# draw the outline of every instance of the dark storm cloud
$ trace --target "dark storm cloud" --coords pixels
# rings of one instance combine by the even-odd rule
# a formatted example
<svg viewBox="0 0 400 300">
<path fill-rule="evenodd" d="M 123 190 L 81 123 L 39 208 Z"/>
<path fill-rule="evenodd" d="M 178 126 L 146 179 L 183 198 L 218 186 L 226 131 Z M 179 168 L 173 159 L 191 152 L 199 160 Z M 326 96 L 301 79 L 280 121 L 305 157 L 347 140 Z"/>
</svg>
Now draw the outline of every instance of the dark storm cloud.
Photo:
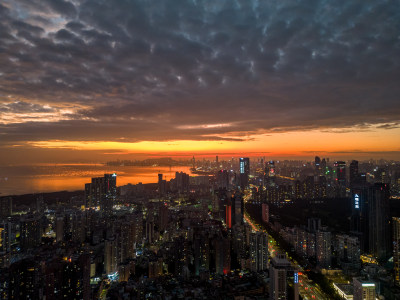
<svg viewBox="0 0 400 300">
<path fill-rule="evenodd" d="M 36 103 L 61 104 L 66 102 L 87 107 L 76 111 L 74 115 L 59 123 L 15 124 L 2 125 L 2 141 L 61 139 L 76 140 L 117 140 L 220 139 L 223 134 L 230 136 L 264 132 L 279 132 L 320 128 L 327 130 L 338 128 L 367 128 L 372 124 L 389 124 L 380 126 L 387 129 L 396 128 L 400 115 L 398 79 L 400 75 L 400 8 L 395 1 L 293 1 L 221 0 L 161 1 L 133 0 L 97 1 L 9 0 L 0 5 L 0 101 L 9 102 L 6 97 L 25 98 L 26 110 L 34 112 Z M 206 127 L 205 124 L 230 124 L 222 127 Z"/>
</svg>

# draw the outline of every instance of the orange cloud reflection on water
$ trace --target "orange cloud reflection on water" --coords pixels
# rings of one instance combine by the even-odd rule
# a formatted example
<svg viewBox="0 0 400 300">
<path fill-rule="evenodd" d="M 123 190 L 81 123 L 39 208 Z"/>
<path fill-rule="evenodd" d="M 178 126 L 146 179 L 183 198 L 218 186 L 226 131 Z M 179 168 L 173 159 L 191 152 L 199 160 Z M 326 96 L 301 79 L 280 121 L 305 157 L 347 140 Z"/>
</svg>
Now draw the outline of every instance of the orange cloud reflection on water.
<svg viewBox="0 0 400 300">
<path fill-rule="evenodd" d="M 3 176 L 0 181 L 2 195 L 49 192 L 66 190 L 68 191 L 83 190 L 85 183 L 91 182 L 91 177 L 101 177 L 106 173 L 117 173 L 117 185 L 136 184 L 140 182 L 144 184 L 157 182 L 159 173 L 162 173 L 165 179 L 169 180 L 175 177 L 175 172 L 183 172 L 191 174 L 190 166 L 176 166 L 172 167 L 154 166 L 148 166 L 144 167 L 140 166 L 110 166 L 95 164 L 42 164 L 35 166 L 35 173 L 27 174 L 22 167 L 18 168 L 13 174 L 9 174 L 6 181 Z"/>
</svg>

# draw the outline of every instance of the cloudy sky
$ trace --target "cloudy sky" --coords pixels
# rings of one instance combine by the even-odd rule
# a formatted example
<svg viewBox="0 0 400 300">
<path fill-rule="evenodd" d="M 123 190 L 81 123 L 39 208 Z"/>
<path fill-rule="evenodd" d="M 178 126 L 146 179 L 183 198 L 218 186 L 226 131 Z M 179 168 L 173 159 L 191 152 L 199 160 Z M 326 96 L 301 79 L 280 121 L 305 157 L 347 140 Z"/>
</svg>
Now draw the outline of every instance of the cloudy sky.
<svg viewBox="0 0 400 300">
<path fill-rule="evenodd" d="M 28 161 L 44 161 L 131 158 L 133 154 L 212 153 L 264 153 L 272 155 L 303 155 L 324 152 L 333 156 L 346 153 L 400 157 L 400 6 L 398 1 L 373 0 L 369 1 L 277 0 L 112 0 L 2 0 L 0 8 L 0 163 L 14 163 Z"/>
</svg>

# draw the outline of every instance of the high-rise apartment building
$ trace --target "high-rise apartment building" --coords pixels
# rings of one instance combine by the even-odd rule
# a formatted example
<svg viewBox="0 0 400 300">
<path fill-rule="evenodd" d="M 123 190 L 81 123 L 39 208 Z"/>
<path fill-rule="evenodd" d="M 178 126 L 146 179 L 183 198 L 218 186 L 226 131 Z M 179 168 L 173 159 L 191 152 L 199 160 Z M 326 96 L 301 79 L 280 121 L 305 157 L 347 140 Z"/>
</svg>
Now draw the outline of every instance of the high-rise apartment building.
<svg viewBox="0 0 400 300">
<path fill-rule="evenodd" d="M 327 231 L 326 229 L 322 228 L 323 229 L 319 230 L 315 233 L 316 241 L 316 253 L 317 263 L 319 267 L 324 268 L 329 268 L 331 265 L 331 232 Z"/>
<path fill-rule="evenodd" d="M 380 260 L 382 261 L 390 257 L 390 244 L 391 240 L 389 218 L 389 187 L 385 184 L 378 183 L 368 189 L 369 219 L 369 252 Z"/>
<path fill-rule="evenodd" d="M 243 197 L 241 193 L 240 192 L 236 192 L 231 200 L 232 204 L 232 209 L 233 209 L 232 213 L 233 217 L 233 223 L 237 225 L 239 225 L 243 223 L 244 207 Z"/>
<path fill-rule="evenodd" d="M 353 299 L 356 300 L 375 300 L 376 298 L 376 287 L 375 283 L 371 281 L 367 281 L 357 278 L 353 278 L 354 294 Z"/>
<path fill-rule="evenodd" d="M 288 281 L 287 283 L 288 276 L 288 272 L 291 268 L 290 262 L 286 259 L 286 255 L 282 254 L 278 254 L 278 255 L 272 258 L 270 268 L 270 289 L 269 291 L 271 300 L 286 300 L 288 296 L 287 289 Z"/>
<path fill-rule="evenodd" d="M 336 175 L 336 196 L 341 197 L 345 197 L 346 195 L 346 177 L 347 179 L 346 172 L 346 163 L 343 161 L 336 161 L 334 164 Z"/>
<path fill-rule="evenodd" d="M 359 181 L 359 173 L 358 162 L 357 160 L 353 160 L 350 164 L 350 171 L 349 176 L 350 186 L 352 186 Z"/>
<path fill-rule="evenodd" d="M 41 242 L 42 231 L 41 216 L 39 215 L 28 215 L 30 216 L 25 216 L 21 218 L 20 227 L 20 241 L 21 249 L 25 250 L 31 248 L 39 246 Z"/>
<path fill-rule="evenodd" d="M 321 175 L 321 161 L 320 157 L 316 156 L 315 159 L 315 172 L 317 175 Z"/>
<path fill-rule="evenodd" d="M 104 174 L 104 177 L 92 178 L 92 182 L 85 184 L 85 197 L 86 207 L 100 207 L 101 212 L 106 216 L 112 215 L 112 208 L 115 203 L 117 194 L 117 189 L 116 182 L 117 176 L 114 172 L 113 174 Z"/>
<path fill-rule="evenodd" d="M 228 190 L 229 188 L 229 172 L 226 170 L 222 170 L 218 171 L 216 176 L 217 186 L 218 189 L 224 189 Z"/>
<path fill-rule="evenodd" d="M 352 198 L 351 196 L 352 206 L 351 229 L 353 235 L 359 236 L 361 252 L 371 254 L 378 258 L 378 260 L 384 260 L 388 258 L 390 254 L 390 242 L 391 240 L 388 214 L 389 210 L 389 186 L 381 183 L 377 183 L 371 187 L 365 184 L 358 184 L 352 188 Z"/>
<path fill-rule="evenodd" d="M 252 232 L 250 235 L 250 254 L 251 270 L 255 272 L 261 271 L 267 269 L 268 257 L 268 237 L 266 233 L 262 232 Z"/>
<path fill-rule="evenodd" d="M 248 182 L 250 173 L 250 162 L 249 158 L 240 158 L 239 163 L 240 182 L 240 185 L 242 189 L 246 188 L 248 186 Z"/>
<path fill-rule="evenodd" d="M 109 275 L 114 273 L 117 271 L 118 261 L 118 250 L 119 252 L 118 245 L 118 241 L 117 237 L 112 239 L 108 240 L 105 241 L 104 255 L 104 265 L 106 274 Z"/>
<path fill-rule="evenodd" d="M 165 194 L 166 192 L 166 180 L 163 179 L 163 174 L 158 174 L 158 191 L 161 196 Z"/>
<path fill-rule="evenodd" d="M 338 262 L 345 273 L 352 270 L 357 270 L 361 267 L 360 256 L 360 245 L 358 237 L 341 234 L 340 235 L 336 235 L 336 239 L 335 248 L 338 260 Z"/>
</svg>

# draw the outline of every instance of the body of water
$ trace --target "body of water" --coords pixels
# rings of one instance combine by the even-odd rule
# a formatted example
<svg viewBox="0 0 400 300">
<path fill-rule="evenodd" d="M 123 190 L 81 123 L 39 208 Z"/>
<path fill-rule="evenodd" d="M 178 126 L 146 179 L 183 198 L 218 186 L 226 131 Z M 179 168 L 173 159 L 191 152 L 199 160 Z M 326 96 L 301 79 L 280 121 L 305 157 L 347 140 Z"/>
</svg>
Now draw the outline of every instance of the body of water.
<svg viewBox="0 0 400 300">
<path fill-rule="evenodd" d="M 158 173 L 164 174 L 164 179 L 169 180 L 175 177 L 175 172 L 184 172 L 192 175 L 189 166 L 175 166 L 171 167 L 151 166 L 110 166 L 99 164 L 37 164 L 39 165 L 19 166 L 0 166 L 0 196 L 34 193 L 51 192 L 67 190 L 68 191 L 83 190 L 85 183 L 91 182 L 91 177 L 101 177 L 106 173 L 117 173 L 117 185 L 136 184 L 140 182 L 145 183 L 156 183 L 158 180 Z"/>
</svg>

